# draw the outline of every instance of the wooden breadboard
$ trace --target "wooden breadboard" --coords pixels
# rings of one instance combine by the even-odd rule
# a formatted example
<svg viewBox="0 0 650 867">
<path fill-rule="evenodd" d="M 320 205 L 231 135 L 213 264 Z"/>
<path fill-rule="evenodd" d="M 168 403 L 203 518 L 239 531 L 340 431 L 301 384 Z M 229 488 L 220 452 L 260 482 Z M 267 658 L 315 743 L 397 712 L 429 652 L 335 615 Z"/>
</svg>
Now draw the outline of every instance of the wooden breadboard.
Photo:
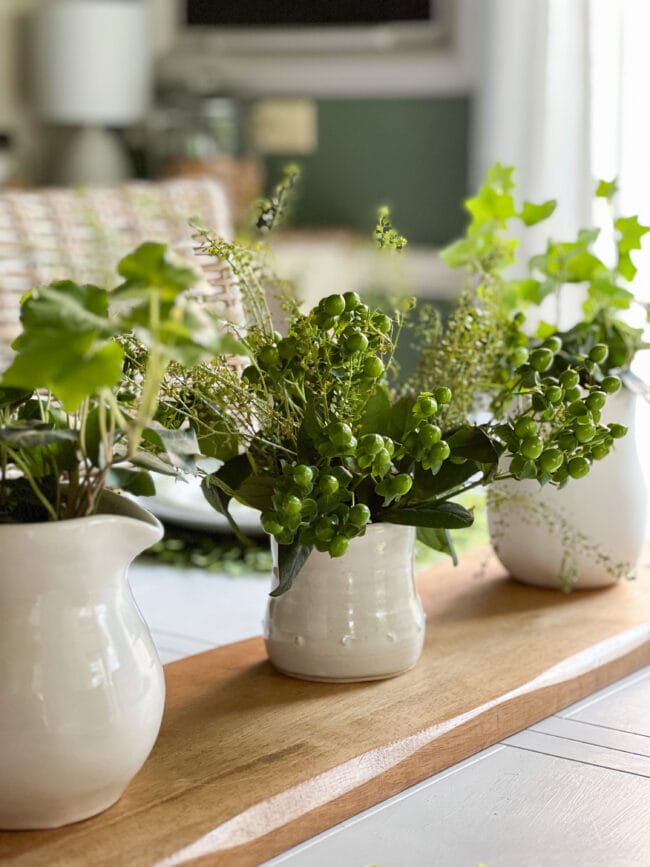
<svg viewBox="0 0 650 867">
<path fill-rule="evenodd" d="M 442 565 L 419 575 L 418 584 L 428 618 L 424 656 L 411 672 L 389 681 L 341 685 L 301 682 L 276 673 L 266 660 L 262 638 L 254 638 L 166 665 L 168 700 L 160 737 L 147 763 L 118 804 L 98 817 L 54 831 L 0 833 L 0 861 L 14 865 L 170 866 L 180 864 L 252 866 L 530 725 L 650 662 L 650 570 L 640 571 L 638 579 L 603 590 L 565 594 L 514 584 L 487 550 L 466 557 L 458 568 Z"/>
</svg>

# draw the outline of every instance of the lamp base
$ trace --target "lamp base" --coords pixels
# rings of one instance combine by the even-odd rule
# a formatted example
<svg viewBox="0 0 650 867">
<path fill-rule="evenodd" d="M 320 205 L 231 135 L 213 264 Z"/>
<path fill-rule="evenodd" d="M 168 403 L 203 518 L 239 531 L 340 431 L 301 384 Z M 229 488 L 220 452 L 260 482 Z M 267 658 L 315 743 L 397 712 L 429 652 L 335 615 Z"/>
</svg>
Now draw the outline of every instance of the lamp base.
<svg viewBox="0 0 650 867">
<path fill-rule="evenodd" d="M 133 173 L 131 162 L 125 148 L 115 133 L 107 129 L 96 126 L 85 126 L 71 130 L 53 168 L 52 179 L 55 183 L 67 186 L 90 185 L 111 185 L 128 179 Z"/>
</svg>

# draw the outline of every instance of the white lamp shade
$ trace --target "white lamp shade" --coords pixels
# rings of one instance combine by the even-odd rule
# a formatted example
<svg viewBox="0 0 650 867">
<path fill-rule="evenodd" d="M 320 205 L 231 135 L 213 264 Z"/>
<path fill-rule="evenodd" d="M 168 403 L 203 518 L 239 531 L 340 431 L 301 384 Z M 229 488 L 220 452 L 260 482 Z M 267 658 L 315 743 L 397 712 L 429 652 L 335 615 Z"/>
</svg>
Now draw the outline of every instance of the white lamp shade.
<svg viewBox="0 0 650 867">
<path fill-rule="evenodd" d="M 149 103 L 151 88 L 152 62 L 147 6 L 139 0 L 48 0 L 36 11 L 32 31 L 32 59 L 34 90 L 37 112 L 43 120 L 60 124 L 126 126 L 141 119 Z"/>
</svg>

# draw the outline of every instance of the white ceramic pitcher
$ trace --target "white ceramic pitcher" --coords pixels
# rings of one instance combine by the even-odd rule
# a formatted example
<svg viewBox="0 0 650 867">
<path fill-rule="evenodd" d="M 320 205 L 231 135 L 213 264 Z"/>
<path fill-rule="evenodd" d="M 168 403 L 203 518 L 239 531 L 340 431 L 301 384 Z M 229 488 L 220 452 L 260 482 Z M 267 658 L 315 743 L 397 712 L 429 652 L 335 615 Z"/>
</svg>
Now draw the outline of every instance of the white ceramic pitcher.
<svg viewBox="0 0 650 867">
<path fill-rule="evenodd" d="M 369 525 L 364 537 L 351 540 L 348 551 L 341 558 L 331 558 L 328 553 L 312 552 L 289 590 L 280 597 L 270 598 L 265 621 L 265 638 L 269 659 L 280 671 L 301 679 L 342 682 L 382 679 L 399 674 L 414 666 L 421 654 L 424 640 L 425 615 L 414 584 L 414 528 L 381 523 Z M 274 555 L 277 565 L 277 545 L 273 544 Z"/>
<path fill-rule="evenodd" d="M 159 731 L 164 701 L 164 679 L 161 665 L 147 627 L 137 608 L 126 577 L 127 569 L 134 557 L 162 537 L 162 527 L 154 517 L 124 497 L 109 493 L 103 495 L 100 515 L 66 521 L 0 526 L 0 823 L 2 829 L 52 828 L 83 819 L 110 807 L 119 798 L 148 755 Z"/>
</svg>

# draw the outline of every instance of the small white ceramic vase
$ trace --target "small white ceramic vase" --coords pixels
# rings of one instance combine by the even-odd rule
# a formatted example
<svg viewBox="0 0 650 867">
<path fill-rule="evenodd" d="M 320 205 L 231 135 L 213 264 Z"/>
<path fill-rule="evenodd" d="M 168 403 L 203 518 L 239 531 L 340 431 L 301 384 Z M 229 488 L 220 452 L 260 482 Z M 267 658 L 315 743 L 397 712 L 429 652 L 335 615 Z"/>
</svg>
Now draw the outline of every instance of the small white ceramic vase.
<svg viewBox="0 0 650 867">
<path fill-rule="evenodd" d="M 623 388 L 620 393 L 609 400 L 601 423 L 616 422 L 628 425 L 629 434 L 615 442 L 613 451 L 604 459 L 594 463 L 589 475 L 579 480 L 571 480 L 561 491 L 550 485 L 542 487 L 535 481 L 495 483 L 488 491 L 488 523 L 491 541 L 498 558 L 512 576 L 523 583 L 555 589 L 587 589 L 604 587 L 631 575 L 641 554 L 645 538 L 647 494 L 638 454 L 635 432 L 636 397 Z"/>
<path fill-rule="evenodd" d="M 414 584 L 414 554 L 415 532 L 413 528 L 381 523 L 369 525 L 364 537 L 351 540 L 348 551 L 341 558 L 332 558 L 326 553 L 312 552 L 289 590 L 279 598 L 270 597 L 265 622 L 265 641 L 270 660 L 280 672 L 299 678 L 318 681 L 347 682 L 383 679 L 403 673 L 415 665 L 422 652 L 425 628 L 425 615 Z M 277 545 L 273 544 L 274 559 L 277 565 Z"/>
<path fill-rule="evenodd" d="M 52 828 L 89 817 L 104 810 L 117 801 L 150 752 L 159 731 L 164 701 L 164 679 L 161 665 L 148 630 L 133 599 L 125 573 L 134 556 L 162 537 L 162 526 L 153 516 L 125 498 L 108 492 L 102 497 L 100 515 L 57 522 L 0 526 L 1 565 L 0 570 L 0 829 Z"/>
</svg>

